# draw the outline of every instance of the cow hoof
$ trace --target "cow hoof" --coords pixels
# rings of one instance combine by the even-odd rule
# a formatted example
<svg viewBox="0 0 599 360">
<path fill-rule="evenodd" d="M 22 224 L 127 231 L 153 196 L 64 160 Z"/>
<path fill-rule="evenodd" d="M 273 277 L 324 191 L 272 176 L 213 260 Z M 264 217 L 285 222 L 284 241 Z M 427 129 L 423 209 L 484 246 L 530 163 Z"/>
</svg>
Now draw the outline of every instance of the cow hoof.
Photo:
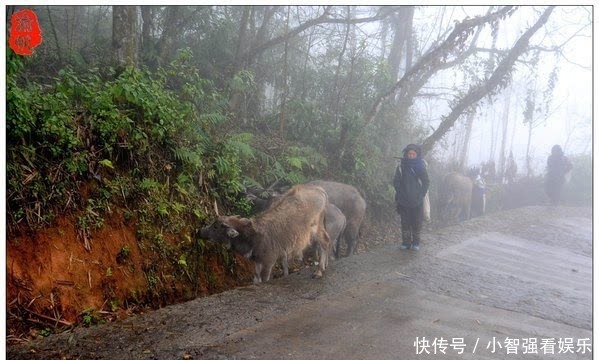
<svg viewBox="0 0 599 360">
<path fill-rule="evenodd" d="M 315 272 L 312 276 L 313 279 L 318 279 L 322 278 L 323 275 L 322 274 L 319 270 L 318 272 Z"/>
</svg>

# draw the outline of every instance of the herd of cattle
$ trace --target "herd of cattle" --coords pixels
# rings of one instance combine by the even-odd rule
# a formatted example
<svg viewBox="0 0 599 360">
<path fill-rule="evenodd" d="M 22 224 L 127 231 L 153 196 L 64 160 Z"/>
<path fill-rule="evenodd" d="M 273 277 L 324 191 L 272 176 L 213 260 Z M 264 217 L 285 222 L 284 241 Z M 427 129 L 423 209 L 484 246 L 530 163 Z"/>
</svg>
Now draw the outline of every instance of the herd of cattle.
<svg viewBox="0 0 599 360">
<path fill-rule="evenodd" d="M 317 264 L 313 277 L 318 278 L 322 277 L 330 258 L 339 258 L 342 241 L 346 243 L 349 257 L 356 251 L 360 229 L 366 213 L 366 202 L 358 190 L 351 185 L 329 181 L 316 180 L 305 184 L 296 185 L 281 193 L 271 193 L 267 200 L 248 193 L 258 212 L 254 217 L 246 218 L 237 215 L 231 216 L 220 216 L 210 225 L 202 228 L 200 232 L 201 237 L 224 245 L 254 262 L 254 283 L 266 282 L 270 279 L 274 265 L 281 259 L 284 275 L 289 275 L 288 265 L 289 259 L 302 258 L 305 251 L 310 248 L 315 248 Z M 442 212 L 449 218 L 462 216 L 469 219 L 473 185 L 470 178 L 454 173 L 448 175 L 443 182 Z"/>
<path fill-rule="evenodd" d="M 282 194 L 274 196 L 264 202 L 254 198 L 256 206 L 260 212 L 252 218 L 245 218 L 238 216 L 219 216 L 214 223 L 201 229 L 200 236 L 232 248 L 232 250 L 252 260 L 255 266 L 254 283 L 269 281 L 274 264 L 281 258 L 284 274 L 288 276 L 288 259 L 301 258 L 305 250 L 315 245 L 318 264 L 313 276 L 317 278 L 321 277 L 335 248 L 335 256 L 339 256 L 340 243 L 343 238 L 347 244 L 349 255 L 353 253 L 356 247 L 360 228 L 366 212 L 366 202 L 355 187 L 345 184 L 327 181 L 314 181 L 309 183 L 296 185 Z"/>
</svg>

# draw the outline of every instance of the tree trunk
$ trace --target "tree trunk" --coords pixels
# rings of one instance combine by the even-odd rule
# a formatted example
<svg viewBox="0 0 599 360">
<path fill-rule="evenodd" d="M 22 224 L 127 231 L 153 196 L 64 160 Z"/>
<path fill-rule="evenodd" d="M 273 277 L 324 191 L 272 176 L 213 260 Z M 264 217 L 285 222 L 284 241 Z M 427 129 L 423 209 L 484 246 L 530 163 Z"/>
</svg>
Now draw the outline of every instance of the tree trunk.
<svg viewBox="0 0 599 360">
<path fill-rule="evenodd" d="M 388 58 L 389 72 L 394 83 L 398 77 L 402 60 L 405 58 L 406 70 L 411 66 L 411 53 L 409 57 L 407 52 L 411 52 L 412 23 L 414 12 L 414 6 L 400 6 L 398 12 L 391 17 L 391 21 L 393 25 L 394 34 L 389 56 Z M 406 56 L 402 57 L 404 48 L 406 51 Z"/>
<path fill-rule="evenodd" d="M 469 113 L 466 123 L 465 132 L 463 144 L 460 155 L 459 160 L 459 165 L 461 169 L 464 169 L 467 164 L 469 147 L 473 124 L 475 118 L 476 112 Z"/>
<path fill-rule="evenodd" d="M 409 6 L 407 10 L 406 19 L 406 41 L 405 39 L 406 45 L 406 51 L 405 62 L 406 68 L 405 66 L 406 71 L 412 67 L 413 55 L 413 24 L 414 10 L 414 6 Z"/>
<path fill-rule="evenodd" d="M 57 54 L 59 62 L 58 67 L 58 68 L 62 68 L 64 63 L 62 52 L 60 44 L 55 27 L 49 6 L 46 6 L 46 8 L 51 29 L 56 47 Z"/>
<path fill-rule="evenodd" d="M 307 83 L 306 85 L 307 79 L 307 75 L 308 65 L 310 58 L 310 53 L 313 43 L 313 32 L 308 37 L 307 44 L 307 48 L 305 52 L 305 55 L 302 72 L 303 76 L 301 77 L 302 81 L 301 82 L 300 101 L 303 102 L 306 100 L 308 88 Z"/>
<path fill-rule="evenodd" d="M 282 139 L 285 139 L 286 135 L 287 110 L 286 108 L 289 89 L 288 82 L 288 49 L 289 51 L 288 41 L 285 41 L 283 71 L 283 91 L 281 103 L 281 111 L 279 129 L 279 134 Z M 286 32 L 289 30 L 290 6 L 288 6 L 287 9 Z"/>
<path fill-rule="evenodd" d="M 505 100 L 505 104 L 503 116 L 503 122 L 501 147 L 499 157 L 499 180 L 503 181 L 505 173 L 506 165 L 506 146 L 508 134 L 508 126 L 510 114 L 510 108 L 511 92 L 508 92 Z"/>
<path fill-rule="evenodd" d="M 152 38 L 154 31 L 155 27 L 154 22 L 154 6 L 141 6 L 142 25 L 141 48 L 142 57 L 144 60 L 144 62 L 148 62 L 151 58 L 154 51 L 154 46 Z"/>
<path fill-rule="evenodd" d="M 531 177 L 533 174 L 531 163 L 530 149 L 531 145 L 532 134 L 533 126 L 533 122 L 531 121 L 527 124 L 529 125 L 528 130 L 528 135 L 526 151 L 526 161 L 527 177 Z"/>
<path fill-rule="evenodd" d="M 180 22 L 181 13 L 180 6 L 167 6 L 165 12 L 165 26 L 158 45 L 159 57 L 159 64 L 162 65 L 168 64 L 173 54 L 174 48 L 178 34 L 180 30 Z"/>
<path fill-rule="evenodd" d="M 238 71 L 246 66 L 246 62 L 244 56 L 245 50 L 248 45 L 248 25 L 250 14 L 252 7 L 250 6 L 244 6 L 242 17 L 240 22 L 240 26 L 238 34 L 238 40 L 237 47 L 234 64 L 234 71 Z"/>
<path fill-rule="evenodd" d="M 127 66 L 137 66 L 139 63 L 139 38 L 138 21 L 137 6 L 113 6 L 113 28 L 112 40 L 114 61 L 116 68 L 121 68 Z"/>
<path fill-rule="evenodd" d="M 349 43 L 351 25 L 347 23 L 343 44 L 337 60 L 338 62 L 335 74 L 332 88 L 330 92 L 329 108 L 333 118 L 333 124 L 335 127 L 338 123 L 338 119 L 339 105 L 342 91 L 339 84 L 339 79 L 342 67 L 343 61 L 344 56 L 347 49 L 348 41 Z M 350 10 L 348 6 L 347 13 L 347 17 L 350 18 Z"/>
</svg>

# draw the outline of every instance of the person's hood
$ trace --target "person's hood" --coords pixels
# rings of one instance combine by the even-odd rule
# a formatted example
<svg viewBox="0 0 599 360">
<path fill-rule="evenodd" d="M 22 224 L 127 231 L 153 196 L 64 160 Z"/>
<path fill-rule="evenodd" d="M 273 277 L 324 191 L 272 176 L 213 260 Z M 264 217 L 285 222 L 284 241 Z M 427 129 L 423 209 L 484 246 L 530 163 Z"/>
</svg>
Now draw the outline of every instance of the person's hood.
<svg viewBox="0 0 599 360">
<path fill-rule="evenodd" d="M 560 145 L 554 145 L 551 150 L 551 154 L 555 156 L 562 156 L 564 154 L 562 149 Z"/>
<path fill-rule="evenodd" d="M 420 146 L 415 144 L 408 144 L 403 150 L 403 152 L 404 158 L 409 150 L 413 150 L 416 151 L 418 157 L 420 158 L 421 156 L 421 151 L 422 151 Z"/>
</svg>

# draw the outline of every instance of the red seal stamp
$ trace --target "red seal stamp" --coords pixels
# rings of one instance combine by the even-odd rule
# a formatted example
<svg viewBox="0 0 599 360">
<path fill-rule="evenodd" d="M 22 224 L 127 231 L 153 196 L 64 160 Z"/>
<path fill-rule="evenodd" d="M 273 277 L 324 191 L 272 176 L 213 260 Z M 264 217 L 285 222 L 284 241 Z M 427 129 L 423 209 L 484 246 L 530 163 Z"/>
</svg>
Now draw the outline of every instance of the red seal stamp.
<svg viewBox="0 0 599 360">
<path fill-rule="evenodd" d="M 42 38 L 41 31 L 38 20 L 34 12 L 28 9 L 24 9 L 13 14 L 11 18 L 11 23 L 9 45 L 14 52 L 21 55 L 32 55 L 32 50 L 42 42 Z"/>
</svg>

